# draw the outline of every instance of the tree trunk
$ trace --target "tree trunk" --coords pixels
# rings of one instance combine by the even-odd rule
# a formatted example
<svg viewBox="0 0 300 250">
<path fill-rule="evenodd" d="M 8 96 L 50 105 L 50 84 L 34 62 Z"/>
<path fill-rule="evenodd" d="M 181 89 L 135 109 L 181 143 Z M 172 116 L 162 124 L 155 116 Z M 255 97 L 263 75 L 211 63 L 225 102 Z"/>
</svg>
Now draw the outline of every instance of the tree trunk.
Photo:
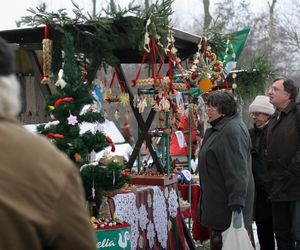
<svg viewBox="0 0 300 250">
<path fill-rule="evenodd" d="M 272 61 L 273 48 L 273 44 L 276 36 L 275 33 L 274 13 L 275 7 L 277 0 L 272 0 L 271 4 L 268 0 L 269 12 L 269 17 L 270 15 L 269 22 L 269 39 L 270 37 L 269 44 L 269 55 Z"/>
<path fill-rule="evenodd" d="M 203 0 L 204 12 L 204 24 L 203 28 L 204 30 L 208 28 L 212 20 L 212 17 L 209 10 L 210 0 Z"/>
</svg>

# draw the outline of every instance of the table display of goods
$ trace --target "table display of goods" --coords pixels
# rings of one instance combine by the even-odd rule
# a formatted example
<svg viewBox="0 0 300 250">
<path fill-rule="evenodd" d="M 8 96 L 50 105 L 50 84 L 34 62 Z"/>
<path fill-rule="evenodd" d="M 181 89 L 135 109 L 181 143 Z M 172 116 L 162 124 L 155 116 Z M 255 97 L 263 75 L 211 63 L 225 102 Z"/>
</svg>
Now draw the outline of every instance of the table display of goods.
<svg viewBox="0 0 300 250">
<path fill-rule="evenodd" d="M 129 224 L 125 222 L 121 224 L 115 223 L 117 224 L 113 224 L 116 222 L 105 222 L 104 226 L 97 228 L 96 231 L 97 249 L 121 250 L 130 250 L 130 235 L 131 231 L 130 224 Z"/>
<path fill-rule="evenodd" d="M 121 249 L 125 250 L 126 249 L 130 250 L 130 241 L 131 227 L 128 223 L 124 221 L 119 219 L 114 213 L 111 213 L 107 197 L 103 197 L 99 210 L 97 217 L 93 216 L 90 219 L 91 224 L 95 230 L 97 243 L 97 249 L 104 249 L 117 250 Z"/>
<path fill-rule="evenodd" d="M 151 185 L 164 186 L 170 185 L 176 183 L 177 183 L 177 175 L 173 174 L 174 173 L 166 174 L 161 174 L 157 172 L 158 173 L 139 174 L 131 174 L 129 177 L 129 181 L 131 184 L 140 185 L 146 185 L 153 186 Z"/>
</svg>

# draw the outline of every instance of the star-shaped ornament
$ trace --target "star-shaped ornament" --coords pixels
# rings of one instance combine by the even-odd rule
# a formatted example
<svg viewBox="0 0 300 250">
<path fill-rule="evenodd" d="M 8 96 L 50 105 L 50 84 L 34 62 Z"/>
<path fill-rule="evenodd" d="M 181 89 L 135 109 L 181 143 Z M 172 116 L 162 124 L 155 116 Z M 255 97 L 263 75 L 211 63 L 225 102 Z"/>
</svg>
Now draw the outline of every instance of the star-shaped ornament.
<svg viewBox="0 0 300 250">
<path fill-rule="evenodd" d="M 104 131 L 104 127 L 99 123 L 94 127 L 94 131 L 95 133 L 99 132 L 103 132 Z"/>
<path fill-rule="evenodd" d="M 70 116 L 66 119 L 68 119 L 68 123 L 69 125 L 73 125 L 73 126 L 78 123 L 77 118 L 77 116 L 74 116 L 70 114 Z"/>
</svg>

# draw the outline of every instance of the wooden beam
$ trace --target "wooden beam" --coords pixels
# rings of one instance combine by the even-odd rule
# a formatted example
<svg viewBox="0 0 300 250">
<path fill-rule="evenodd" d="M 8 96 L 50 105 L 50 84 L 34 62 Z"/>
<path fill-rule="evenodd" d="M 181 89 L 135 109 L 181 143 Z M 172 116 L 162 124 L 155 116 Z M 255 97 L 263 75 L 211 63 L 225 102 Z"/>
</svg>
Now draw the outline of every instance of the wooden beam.
<svg viewBox="0 0 300 250">
<path fill-rule="evenodd" d="M 26 50 L 27 52 L 32 65 L 33 70 L 35 79 L 35 81 L 39 83 L 38 85 L 45 99 L 50 95 L 51 95 L 51 91 L 48 85 L 49 84 L 40 84 L 40 83 L 42 76 L 42 69 L 35 51 L 31 50 Z"/>
<path fill-rule="evenodd" d="M 156 111 L 152 110 L 150 112 L 145 123 L 142 116 L 139 112 L 138 107 L 137 109 L 134 105 L 134 96 L 126 81 L 123 70 L 121 66 L 121 64 L 118 64 L 116 68 L 117 73 L 120 79 L 124 84 L 125 91 L 129 94 L 131 108 L 134 114 L 139 127 L 141 132 L 138 140 L 136 144 L 128 162 L 128 167 L 132 167 L 134 162 L 137 157 L 143 141 L 145 141 L 154 163 L 159 172 L 164 172 L 163 169 L 164 169 L 160 159 L 159 158 L 153 148 L 152 141 L 151 137 L 147 135 L 156 113 Z"/>
</svg>

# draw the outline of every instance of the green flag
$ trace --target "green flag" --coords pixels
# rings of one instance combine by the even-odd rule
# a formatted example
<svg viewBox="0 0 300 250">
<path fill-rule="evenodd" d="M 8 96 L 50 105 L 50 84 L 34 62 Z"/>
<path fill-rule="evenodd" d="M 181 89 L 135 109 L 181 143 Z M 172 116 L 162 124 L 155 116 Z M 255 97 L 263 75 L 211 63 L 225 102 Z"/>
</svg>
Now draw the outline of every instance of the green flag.
<svg viewBox="0 0 300 250">
<path fill-rule="evenodd" d="M 236 64 L 245 45 L 248 35 L 250 31 L 250 27 L 245 29 L 241 30 L 224 36 L 228 38 L 228 39 L 225 46 L 226 50 L 217 52 L 218 59 L 223 62 L 223 63 L 225 74 L 229 74 L 231 70 L 235 68 Z"/>
</svg>

